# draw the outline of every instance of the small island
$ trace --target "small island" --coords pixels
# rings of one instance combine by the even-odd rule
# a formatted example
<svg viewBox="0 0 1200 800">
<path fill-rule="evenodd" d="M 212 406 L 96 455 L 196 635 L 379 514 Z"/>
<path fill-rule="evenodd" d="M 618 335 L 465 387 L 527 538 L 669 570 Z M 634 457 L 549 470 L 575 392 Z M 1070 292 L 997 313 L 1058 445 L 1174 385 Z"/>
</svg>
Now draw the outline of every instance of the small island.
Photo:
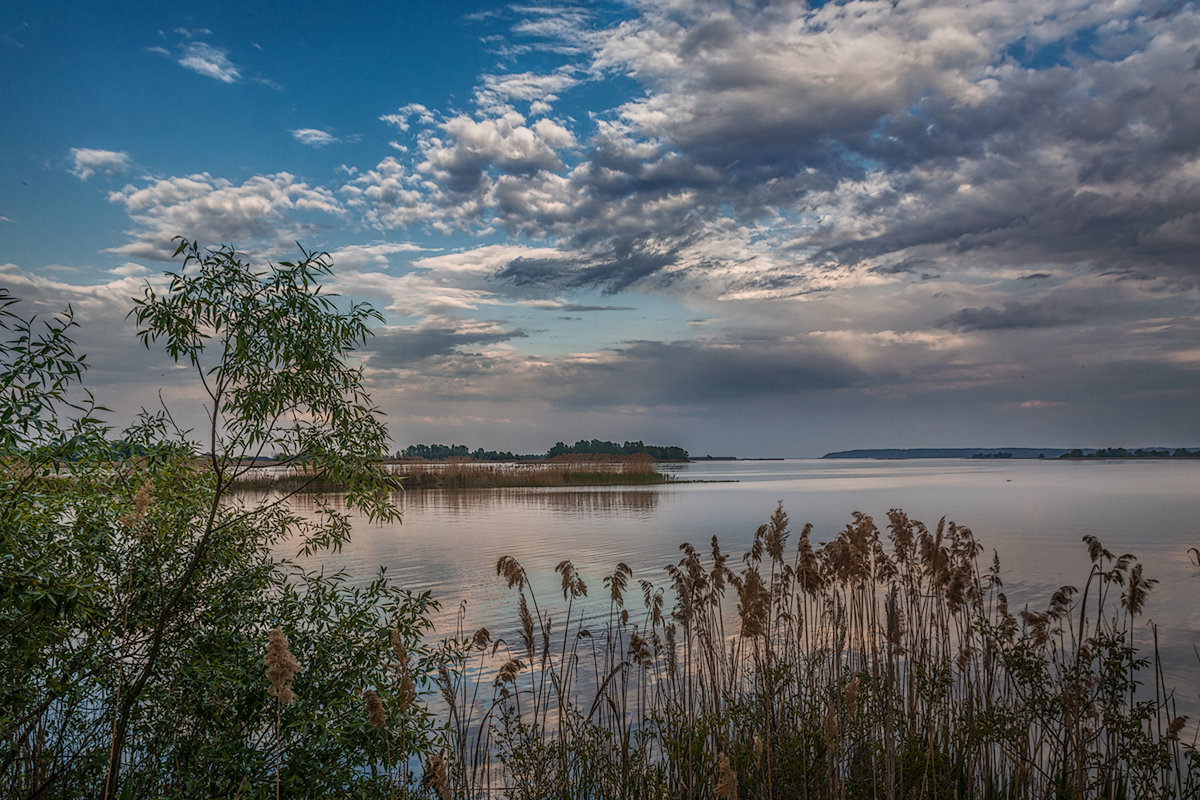
<svg viewBox="0 0 1200 800">
<path fill-rule="evenodd" d="M 389 467 L 404 489 L 452 489 L 523 488 L 577 486 L 639 486 L 669 483 L 674 479 L 654 468 L 659 461 L 688 461 L 688 451 L 676 446 L 647 445 L 640 441 L 614 442 L 595 439 L 581 440 L 572 445 L 559 441 L 543 455 L 516 455 L 512 453 L 479 449 L 471 450 L 465 445 L 416 444 L 397 452 L 395 463 Z"/>
<path fill-rule="evenodd" d="M 623 486 L 647 486 L 674 482 L 675 478 L 656 469 L 658 462 L 687 462 L 689 453 L 679 446 L 645 445 L 642 441 L 618 443 L 593 439 L 580 440 L 571 446 L 559 441 L 544 454 L 517 455 L 511 452 L 469 448 L 462 444 L 415 444 L 398 451 L 384 463 L 398 490 L 438 489 L 462 490 L 477 489 Z M 297 492 L 339 491 L 345 488 L 328 481 L 322 473 L 311 471 L 305 458 L 281 454 L 248 462 L 249 469 L 236 480 L 237 488 Z"/>
<path fill-rule="evenodd" d="M 581 439 L 571 446 L 560 440 L 544 454 L 519 455 L 506 451 L 485 450 L 481 448 L 473 450 L 462 444 L 415 444 L 395 453 L 395 461 L 437 461 L 453 459 L 486 462 L 532 461 L 547 460 L 566 455 L 581 455 L 628 456 L 647 455 L 657 461 L 685 462 L 689 460 L 688 451 L 678 446 L 648 445 L 639 440 L 620 443 L 595 439 L 587 440 Z"/>
</svg>

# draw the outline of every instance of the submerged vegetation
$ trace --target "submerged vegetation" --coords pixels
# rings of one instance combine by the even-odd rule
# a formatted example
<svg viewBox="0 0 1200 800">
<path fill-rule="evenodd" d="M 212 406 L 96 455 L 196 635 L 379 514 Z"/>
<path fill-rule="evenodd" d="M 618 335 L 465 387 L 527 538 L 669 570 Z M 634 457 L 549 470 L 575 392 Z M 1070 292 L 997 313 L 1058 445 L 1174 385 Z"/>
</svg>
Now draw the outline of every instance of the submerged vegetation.
<svg viewBox="0 0 1200 800">
<path fill-rule="evenodd" d="M 895 509 L 883 531 L 860 513 L 829 543 L 813 547 L 810 526 L 794 535 L 780 506 L 738 559 L 722 551 L 715 537 L 702 552 L 686 544 L 659 584 L 618 563 L 596 597 L 570 560 L 555 568 L 562 601 L 534 592 L 542 580 L 506 556 L 496 574 L 513 592 L 513 632 L 462 631 L 438 644 L 428 640 L 435 599 L 406 591 L 382 574 L 364 586 L 275 557 L 278 546 L 297 541 L 308 556 L 336 549 L 349 540 L 349 517 L 319 503 L 316 517 L 295 514 L 286 500 L 311 481 L 336 486 L 370 519 L 394 518 L 394 477 L 382 468 L 385 432 L 347 357 L 367 333 L 370 308 L 338 306 L 316 288 L 330 265 L 314 253 L 257 272 L 230 248 L 205 251 L 184 240 L 185 267 L 161 294 L 148 287 L 132 313 L 146 346 L 158 344 L 197 377 L 212 421 L 199 444 L 177 428 L 169 409 L 143 415 L 115 448 L 80 382 L 85 364 L 73 351 L 71 312 L 41 322 L 18 315 L 14 297 L 0 293 L 0 798 L 512 798 L 696 798 L 1189 798 L 1200 792 L 1200 757 L 1158 660 L 1157 635 L 1140 638 L 1142 608 L 1154 584 L 1131 555 L 1115 555 L 1090 536 L 1080 588 L 1062 587 L 1042 610 L 1009 608 L 997 563 L 979 568 L 980 547 L 968 529 L 945 521 L 930 529 Z M 305 453 L 302 481 L 256 500 L 234 493 L 267 452 Z M 657 480 L 650 459 L 553 462 L 559 480 Z M 453 464 L 427 466 L 443 485 L 479 469 Z"/>
</svg>

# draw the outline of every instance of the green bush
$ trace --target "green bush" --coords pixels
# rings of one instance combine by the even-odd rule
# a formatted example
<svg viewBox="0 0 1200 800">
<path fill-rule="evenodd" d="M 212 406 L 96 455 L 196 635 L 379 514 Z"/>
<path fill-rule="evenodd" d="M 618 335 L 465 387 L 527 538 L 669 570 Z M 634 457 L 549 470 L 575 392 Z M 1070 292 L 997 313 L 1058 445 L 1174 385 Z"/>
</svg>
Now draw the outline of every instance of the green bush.
<svg viewBox="0 0 1200 800">
<path fill-rule="evenodd" d="M 160 291 L 149 285 L 130 313 L 146 346 L 162 345 L 175 361 L 191 369 L 207 402 L 208 422 L 197 441 L 176 426 L 169 408 L 144 413 L 116 444 L 80 384 L 86 362 L 74 352 L 71 311 L 42 322 L 19 315 L 16 299 L 0 288 L 0 389 L 0 792 L 2 797 L 179 797 L 358 796 L 412 789 L 410 764 L 442 749 L 434 720 L 414 696 L 444 657 L 428 650 L 423 639 L 433 600 L 401 590 L 383 576 L 366 586 L 350 586 L 343 576 L 308 572 L 272 554 L 287 546 L 308 552 L 342 546 L 350 532 L 346 512 L 327 507 L 316 520 L 291 513 L 283 495 L 251 503 L 228 494 L 263 452 L 303 453 L 307 464 L 348 490 L 347 504 L 379 520 L 398 516 L 378 461 L 385 452 L 386 432 L 347 359 L 377 314 L 363 305 L 340 306 L 317 287 L 330 268 L 326 256 L 310 254 L 257 271 L 229 247 L 206 251 L 181 240 L 184 268 Z M 277 628 L 301 671 L 272 687 L 264 658 L 270 633 Z M 384 717 L 369 718 L 364 691 L 381 701 Z"/>
</svg>

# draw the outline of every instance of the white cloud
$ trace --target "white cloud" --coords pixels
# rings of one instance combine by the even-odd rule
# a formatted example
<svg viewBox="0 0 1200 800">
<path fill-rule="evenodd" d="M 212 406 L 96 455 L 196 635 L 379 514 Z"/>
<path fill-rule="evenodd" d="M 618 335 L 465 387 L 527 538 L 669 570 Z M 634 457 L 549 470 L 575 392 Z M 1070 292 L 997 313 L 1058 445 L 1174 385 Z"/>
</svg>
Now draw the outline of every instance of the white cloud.
<svg viewBox="0 0 1200 800">
<path fill-rule="evenodd" d="M 413 252 L 422 252 L 428 249 L 414 243 L 402 242 L 383 242 L 369 245 L 351 245 L 336 249 L 330 253 L 331 258 L 336 266 L 342 269 L 355 270 L 368 265 L 379 267 L 384 267 L 388 265 L 388 256 L 398 253 Z"/>
<path fill-rule="evenodd" d="M 494 305 L 502 302 L 495 293 L 486 289 L 461 285 L 451 277 L 447 281 L 440 276 L 422 272 L 412 272 L 398 276 L 375 272 L 340 273 L 334 286 L 341 293 L 385 299 L 385 310 L 400 316 L 439 317 L 449 314 L 475 310 L 484 305 Z"/>
<path fill-rule="evenodd" d="M 532 128 L 525 125 L 525 118 L 514 110 L 508 110 L 498 117 L 475 119 L 463 114 L 452 117 L 441 125 L 446 138 L 429 138 L 422 143 L 423 162 L 419 167 L 453 191 L 469 191 L 476 187 L 486 171 L 495 168 L 503 172 L 524 173 L 558 169 L 562 163 L 556 151 L 574 145 L 574 137 L 562 127 L 548 120 L 540 120 Z"/>
<path fill-rule="evenodd" d="M 241 78 L 241 73 L 238 67 L 229 60 L 227 51 L 204 42 L 192 42 L 187 45 L 177 62 L 185 68 L 203 75 L 225 83 L 233 83 Z"/>
<path fill-rule="evenodd" d="M 144 276 L 149 274 L 150 270 L 143 265 L 131 262 L 127 262 L 119 266 L 109 270 L 110 273 L 123 278 Z"/>
<path fill-rule="evenodd" d="M 72 148 L 70 152 L 73 161 L 72 174 L 85 181 L 98 173 L 110 177 L 128 172 L 132 166 L 132 161 L 130 156 L 127 152 L 85 148 Z"/>
<path fill-rule="evenodd" d="M 130 185 L 109 195 L 110 201 L 125 206 L 135 224 L 132 241 L 109 251 L 131 257 L 160 260 L 168 259 L 173 251 L 172 237 L 183 236 L 206 244 L 229 243 L 243 249 L 254 244 L 286 248 L 312 230 L 304 217 L 342 216 L 344 208 L 331 191 L 296 180 L 290 173 L 280 172 L 272 175 L 256 176 L 239 185 L 204 173 L 158 180 L 141 187 Z"/>
<path fill-rule="evenodd" d="M 302 144 L 316 148 L 339 142 L 340 140 L 328 132 L 320 129 L 306 128 L 296 129 L 290 131 L 294 139 Z"/>
<path fill-rule="evenodd" d="M 366 170 L 340 189 L 340 193 L 345 196 L 347 205 L 359 211 L 368 225 L 381 229 L 392 229 L 404 227 L 411 224 L 432 221 L 436 215 L 432 204 L 426 196 L 436 188 L 410 173 L 404 164 L 393 157 L 386 157 L 373 169 Z"/>
<path fill-rule="evenodd" d="M 561 259 L 566 255 L 556 248 L 544 247 L 532 247 L 513 244 L 499 244 L 482 246 L 454 253 L 424 257 L 414 262 L 414 266 L 441 275 L 449 273 L 487 275 L 493 275 L 503 270 L 516 259 Z"/>
<path fill-rule="evenodd" d="M 996 267 L 1059 264 L 1080 272 L 1103 262 L 1141 261 L 1154 248 L 1175 262 L 1200 235 L 1196 182 L 1186 180 L 1200 107 L 1190 100 L 1197 14 L 1179 7 L 1162 21 L 1132 2 L 990 0 L 968 6 L 952 3 L 749 4 L 730 0 L 677 0 L 634 4 L 630 19 L 592 32 L 587 14 L 557 21 L 545 8 L 525 8 L 515 31 L 590 51 L 592 63 L 547 75 L 528 71 L 484 76 L 476 93 L 477 113 L 455 115 L 420 136 L 406 185 L 436 208 L 438 226 L 480 234 L 497 226 L 567 252 L 557 270 L 544 265 L 521 274 L 525 280 L 701 291 L 726 299 L 770 298 L 920 279 L 967 268 L 967 253 Z M 546 99 L 574 85 L 582 73 L 594 81 L 616 76 L 642 86 L 643 96 L 592 116 L 595 134 L 581 150 L 578 122 L 527 121 L 508 104 L 530 100 L 530 115 L 546 112 Z M 1120 41 L 1098 41 L 1088 53 L 1071 49 L 1079 33 L 1108 23 L 1121 31 Z M 1044 43 L 1067 49 L 1071 65 L 1047 67 L 1020 62 Z M 1115 227 L 1126 249 L 1105 251 L 1100 227 Z"/>
<path fill-rule="evenodd" d="M 540 74 L 529 72 L 483 76 L 481 86 L 476 90 L 475 101 L 478 107 L 500 112 L 513 101 L 518 100 L 536 104 L 536 111 L 531 104 L 531 113 L 544 114 L 562 92 L 578 84 L 579 80 L 565 69 L 551 74 Z"/>
<path fill-rule="evenodd" d="M 418 103 L 411 103 L 399 108 L 396 112 L 379 116 L 379 120 L 396 127 L 399 131 L 404 132 L 408 131 L 410 127 L 410 119 L 414 117 L 423 124 L 431 126 L 434 122 L 434 117 L 431 111 L 423 105 Z"/>
</svg>

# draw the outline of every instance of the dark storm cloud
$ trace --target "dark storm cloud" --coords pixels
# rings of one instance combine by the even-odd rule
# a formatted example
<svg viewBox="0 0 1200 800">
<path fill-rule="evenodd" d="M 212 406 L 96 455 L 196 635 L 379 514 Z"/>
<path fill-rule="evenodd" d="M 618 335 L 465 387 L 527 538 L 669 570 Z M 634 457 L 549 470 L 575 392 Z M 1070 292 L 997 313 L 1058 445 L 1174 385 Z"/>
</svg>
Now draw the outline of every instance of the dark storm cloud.
<svg viewBox="0 0 1200 800">
<path fill-rule="evenodd" d="M 372 368 L 385 369 L 399 365 L 407 365 L 437 356 L 462 353 L 463 349 L 476 345 L 493 344 L 526 337 L 526 333 L 520 329 L 502 330 L 491 328 L 480 330 L 464 330 L 447 327 L 434 327 L 408 330 L 392 330 L 381 332 L 368 341 L 363 349 L 370 354 Z"/>
<path fill-rule="evenodd" d="M 557 288 L 602 287 L 608 294 L 615 294 L 638 282 L 656 275 L 665 268 L 678 262 L 679 245 L 662 249 L 650 236 L 629 238 L 618 237 L 605 248 L 586 261 L 576 259 L 516 258 L 495 275 L 499 280 L 510 282 L 516 286 L 537 286 Z"/>
<path fill-rule="evenodd" d="M 911 274 L 928 274 L 923 268 L 932 266 L 932 262 L 927 259 L 919 258 L 907 258 L 893 263 L 883 264 L 872 267 L 869 272 L 873 274 L 886 275 Z"/>
<path fill-rule="evenodd" d="M 681 406 L 698 406 L 774 396 L 784 396 L 856 386 L 868 377 L 859 368 L 815 346 L 766 338 L 740 341 L 736 346 L 728 343 L 636 341 L 614 349 L 610 359 L 584 363 L 558 364 L 552 374 L 563 381 L 558 392 L 560 401 L 570 405 L 603 406 L 638 404 L 667 404 Z"/>
<path fill-rule="evenodd" d="M 1003 309 L 987 306 L 980 308 L 965 308 L 936 323 L 940 327 L 962 332 L 992 330 L 1040 328 L 1072 324 L 1082 321 L 1084 317 L 1078 310 L 1065 311 L 1049 305 L 1035 304 L 1024 304 L 1013 301 L 1005 302 Z"/>
<path fill-rule="evenodd" d="M 532 285 L 539 286 L 579 286 L 582 282 L 576 275 L 579 265 L 578 261 L 564 259 L 519 257 L 509 262 L 507 266 L 497 272 L 497 279 L 510 282 L 518 286 Z"/>
</svg>

